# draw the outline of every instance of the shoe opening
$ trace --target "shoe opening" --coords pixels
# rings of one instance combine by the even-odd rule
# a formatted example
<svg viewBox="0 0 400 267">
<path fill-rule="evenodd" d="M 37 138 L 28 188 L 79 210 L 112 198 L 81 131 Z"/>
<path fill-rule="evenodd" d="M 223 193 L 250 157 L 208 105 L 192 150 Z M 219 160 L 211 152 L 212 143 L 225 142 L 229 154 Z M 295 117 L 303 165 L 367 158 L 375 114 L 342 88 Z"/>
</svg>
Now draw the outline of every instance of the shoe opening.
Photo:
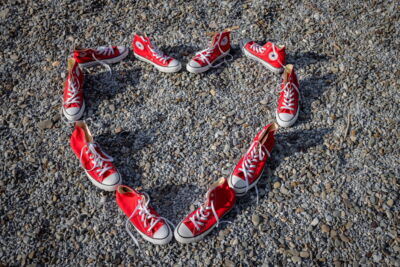
<svg viewBox="0 0 400 267">
<path fill-rule="evenodd" d="M 93 138 L 91 133 L 87 125 L 84 121 L 78 121 L 75 123 L 76 127 L 78 127 L 82 128 L 85 134 L 85 138 L 86 142 L 91 143 L 89 142 L 93 142 Z"/>
</svg>

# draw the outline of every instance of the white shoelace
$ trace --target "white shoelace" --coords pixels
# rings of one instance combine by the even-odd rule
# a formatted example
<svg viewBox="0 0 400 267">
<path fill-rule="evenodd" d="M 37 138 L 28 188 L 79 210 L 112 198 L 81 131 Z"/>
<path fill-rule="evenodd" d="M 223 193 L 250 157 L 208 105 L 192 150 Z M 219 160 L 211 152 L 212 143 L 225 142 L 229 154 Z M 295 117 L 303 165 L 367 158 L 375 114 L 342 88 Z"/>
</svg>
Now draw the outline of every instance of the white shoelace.
<svg viewBox="0 0 400 267">
<path fill-rule="evenodd" d="M 99 47 L 95 50 L 95 54 L 96 53 L 100 55 L 104 55 L 109 56 L 114 55 L 114 49 L 110 46 L 108 47 Z M 92 53 L 93 59 L 97 62 L 105 67 L 106 67 L 110 74 L 112 73 L 111 67 L 107 64 L 105 63 L 101 60 L 97 59 L 95 55 L 93 54 Z"/>
<path fill-rule="evenodd" d="M 80 159 L 82 167 L 87 171 L 91 171 L 97 168 L 98 168 L 96 171 L 100 177 L 101 176 L 105 174 L 104 173 L 111 169 L 113 168 L 106 163 L 108 162 L 113 162 L 113 158 L 105 153 L 105 152 L 101 151 L 105 156 L 106 157 L 102 157 L 97 151 L 95 148 L 100 149 L 99 145 L 96 143 L 89 143 L 82 148 L 81 151 Z M 89 154 L 89 158 L 94 166 L 90 169 L 86 169 L 83 165 L 82 162 L 82 158 L 84 151 L 85 148 L 87 148 L 86 152 L 84 153 Z"/>
<path fill-rule="evenodd" d="M 159 216 L 158 217 L 151 213 L 148 207 L 150 200 L 149 196 L 145 193 L 143 193 L 145 196 L 146 201 L 143 201 L 143 199 L 138 200 L 138 204 L 132 213 L 127 220 L 126 219 L 125 226 L 126 230 L 136 245 L 140 248 L 139 244 L 137 240 L 134 236 L 132 232 L 130 231 L 129 226 L 130 221 L 136 213 L 138 213 L 141 221 L 146 229 L 148 227 L 147 231 L 151 231 L 157 224 L 159 221 L 163 220 L 168 223 L 174 228 L 176 227 L 167 219 L 163 217 Z"/>
<path fill-rule="evenodd" d="M 160 51 L 158 47 L 152 44 L 151 45 L 150 43 L 149 48 L 152 53 L 154 57 L 158 59 L 165 64 L 168 59 L 170 59 L 171 58 L 167 55 L 166 55 L 161 51 Z"/>
<path fill-rule="evenodd" d="M 262 53 L 267 49 L 263 47 L 256 43 L 254 43 L 250 46 L 250 50 L 251 49 L 257 52 L 258 53 Z"/>
<path fill-rule="evenodd" d="M 208 63 L 206 64 L 209 65 L 213 68 L 215 68 L 221 65 L 222 64 L 232 60 L 233 59 L 232 55 L 231 55 L 227 52 L 222 51 L 219 44 L 222 34 L 221 33 L 218 39 L 218 40 L 213 47 L 209 47 L 203 50 L 196 53 L 195 56 L 196 57 L 204 63 Z M 209 60 L 210 55 L 213 53 L 217 46 L 222 55 L 230 55 L 230 59 L 229 60 L 225 60 L 219 63 L 215 65 L 212 65 Z"/>
<path fill-rule="evenodd" d="M 74 76 L 72 76 L 69 80 L 69 86 L 67 94 L 68 97 L 64 103 L 64 105 L 79 103 L 80 99 L 80 96 L 78 96 L 79 93 L 80 83 L 78 78 Z"/>
<path fill-rule="evenodd" d="M 210 209 L 217 222 L 217 228 L 219 224 L 219 218 L 215 210 L 213 202 L 214 201 L 210 201 L 210 205 L 204 206 L 206 205 L 202 205 L 199 210 L 190 217 L 190 220 L 198 231 L 200 231 L 201 227 L 206 223 L 203 221 L 207 221 L 209 216 L 211 215 L 210 211 Z"/>
<path fill-rule="evenodd" d="M 294 107 L 295 103 L 293 103 L 294 99 L 295 90 L 296 90 L 300 98 L 300 94 L 299 90 L 295 84 L 290 82 L 287 82 L 282 90 L 284 93 L 284 98 L 281 109 L 294 110 Z"/>
<path fill-rule="evenodd" d="M 253 146 L 253 147 L 250 152 L 246 154 L 242 164 L 242 168 L 239 168 L 239 171 L 242 171 L 244 175 L 246 185 L 246 189 L 245 192 L 247 192 L 249 187 L 249 180 L 254 177 L 253 176 L 255 171 L 254 169 L 260 161 L 264 159 L 265 155 L 269 155 L 267 156 L 270 157 L 270 153 L 269 152 L 263 144 L 258 143 Z M 258 201 L 258 191 L 256 186 L 257 196 L 257 203 Z"/>
</svg>

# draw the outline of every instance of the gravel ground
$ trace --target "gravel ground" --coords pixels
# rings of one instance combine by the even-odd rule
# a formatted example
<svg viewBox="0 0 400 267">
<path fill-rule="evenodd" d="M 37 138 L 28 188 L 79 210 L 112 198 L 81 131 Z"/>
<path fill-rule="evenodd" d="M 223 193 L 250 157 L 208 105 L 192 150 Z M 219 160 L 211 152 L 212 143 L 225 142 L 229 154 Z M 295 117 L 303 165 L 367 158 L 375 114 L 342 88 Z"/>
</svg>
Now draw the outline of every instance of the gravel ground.
<svg viewBox="0 0 400 267">
<path fill-rule="evenodd" d="M 0 183 L 0 265 L 48 264 L 53 265 L 207 266 L 312 265 L 359 265 L 400 266 L 399 191 L 400 164 L 399 97 L 399 7 L 397 1 L 292 1 L 164 1 L 77 1 L 19 1 L 5 0 L 0 3 L 0 89 L 1 178 Z M 126 184 L 147 191 L 159 213 L 177 224 L 204 194 L 208 184 L 222 176 L 227 176 L 260 128 L 275 119 L 276 91 L 281 78 L 242 55 L 237 46 L 241 38 L 249 38 L 264 42 L 270 40 L 287 46 L 288 62 L 296 65 L 303 99 L 298 122 L 289 129 L 281 129 L 265 177 L 260 182 L 260 200 L 257 206 L 254 190 L 239 200 L 235 209 L 225 218 L 233 223 L 222 225 L 197 244 L 182 245 L 174 241 L 165 246 L 155 246 L 139 238 L 141 250 L 136 247 L 124 230 L 124 216 L 115 203 L 115 194 L 96 189 L 84 175 L 68 143 L 73 127 L 62 122 L 59 111 L 66 73 L 66 60 L 75 45 L 90 47 L 109 44 L 130 46 L 134 32 L 146 32 L 165 51 L 186 63 L 196 51 L 205 48 L 209 40 L 205 33 L 235 25 L 241 26 L 233 35 L 233 61 L 203 74 L 195 75 L 184 70 L 175 74 L 160 73 L 151 66 L 130 57 L 113 66 L 112 76 L 101 66 L 86 71 L 85 83 L 87 110 L 84 115 L 96 139 L 107 153 L 113 156 Z"/>
</svg>

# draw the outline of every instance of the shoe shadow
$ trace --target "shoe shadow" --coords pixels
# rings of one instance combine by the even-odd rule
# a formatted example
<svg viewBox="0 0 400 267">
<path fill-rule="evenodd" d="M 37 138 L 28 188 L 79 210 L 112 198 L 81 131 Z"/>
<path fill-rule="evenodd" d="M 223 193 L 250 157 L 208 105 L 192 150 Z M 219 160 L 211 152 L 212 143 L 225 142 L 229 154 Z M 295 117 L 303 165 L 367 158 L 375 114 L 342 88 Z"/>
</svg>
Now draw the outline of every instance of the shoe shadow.
<svg viewBox="0 0 400 267">
<path fill-rule="evenodd" d="M 136 159 L 140 156 L 139 153 L 143 148 L 156 142 L 156 135 L 154 129 L 148 129 L 135 132 L 126 132 L 124 131 L 116 134 L 112 133 L 107 133 L 97 136 L 96 140 L 104 150 L 108 154 L 114 158 L 114 163 L 121 175 L 123 180 L 123 184 L 127 185 L 134 188 L 139 187 L 142 185 L 143 170 L 140 168 Z"/>
<path fill-rule="evenodd" d="M 302 68 L 309 65 L 316 64 L 317 62 L 328 61 L 330 60 L 330 57 L 326 55 L 322 54 L 318 54 L 314 52 L 307 52 L 303 53 L 287 53 L 286 58 L 286 62 L 290 64 L 295 64 L 296 69 Z"/>
<path fill-rule="evenodd" d="M 87 117 L 91 117 L 95 114 L 98 115 L 100 105 L 104 102 L 112 100 L 116 95 L 120 94 L 124 94 L 127 89 L 134 87 L 139 83 L 141 75 L 141 68 L 133 68 L 126 70 L 112 70 L 112 74 L 107 71 L 98 73 L 90 74 L 85 73 L 85 81 L 84 85 L 85 91 L 85 102 L 87 110 L 85 116 Z"/>
<path fill-rule="evenodd" d="M 191 212 L 191 207 L 198 201 L 202 201 L 207 189 L 203 190 L 196 184 L 191 184 L 188 183 L 184 184 L 177 185 L 173 184 L 169 184 L 153 187 L 146 191 L 150 195 L 151 199 L 151 205 L 156 208 L 157 212 L 162 216 L 170 220 L 175 226 Z"/>
<path fill-rule="evenodd" d="M 320 128 L 322 129 L 302 130 L 297 130 L 292 132 L 282 133 L 277 134 L 276 139 L 276 144 L 273 151 L 269 164 L 271 171 L 275 170 L 284 160 L 284 158 L 296 153 L 306 153 L 309 149 L 318 145 L 323 144 L 325 135 L 330 134 L 333 130 L 333 128 Z"/>
<path fill-rule="evenodd" d="M 317 101 L 336 79 L 336 75 L 331 73 L 321 76 L 313 76 L 299 81 L 300 85 L 300 91 L 301 95 L 300 102 L 300 108 L 298 122 L 296 123 L 305 123 L 311 121 L 312 109 L 312 104 Z"/>
</svg>

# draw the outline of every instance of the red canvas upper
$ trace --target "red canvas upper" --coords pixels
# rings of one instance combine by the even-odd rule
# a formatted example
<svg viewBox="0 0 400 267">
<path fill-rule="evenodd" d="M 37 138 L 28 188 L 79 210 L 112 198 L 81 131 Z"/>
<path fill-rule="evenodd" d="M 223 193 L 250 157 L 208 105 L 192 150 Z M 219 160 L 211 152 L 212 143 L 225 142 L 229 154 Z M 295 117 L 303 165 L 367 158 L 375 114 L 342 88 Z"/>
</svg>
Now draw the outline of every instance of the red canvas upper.
<svg viewBox="0 0 400 267">
<path fill-rule="evenodd" d="M 235 192 L 230 188 L 226 179 L 225 178 L 221 178 L 210 188 L 206 195 L 206 200 L 204 204 L 200 207 L 188 215 L 181 223 L 185 225 L 192 233 L 194 237 L 201 234 L 208 230 L 217 223 L 217 221 L 233 208 L 236 200 L 235 196 Z M 216 214 L 213 213 L 212 207 L 213 207 Z"/>
<path fill-rule="evenodd" d="M 90 48 L 88 49 L 78 49 L 74 50 L 73 56 L 78 63 L 86 63 L 94 61 L 98 61 L 110 59 L 120 56 L 121 54 L 117 46 L 111 46 L 107 47 L 99 47 L 95 49 Z"/>
<path fill-rule="evenodd" d="M 113 160 L 110 156 L 103 152 L 98 144 L 94 142 L 93 138 L 89 130 L 84 122 L 79 121 L 75 123 L 75 128 L 73 132 L 70 140 L 70 144 L 72 149 L 81 162 L 82 167 L 86 170 L 89 175 L 97 181 L 101 183 L 109 176 L 118 172 L 112 162 Z"/>
<path fill-rule="evenodd" d="M 246 177 L 249 186 L 258 179 L 262 173 L 266 163 L 269 157 L 275 143 L 275 133 L 277 129 L 277 125 L 273 123 L 266 126 L 257 134 L 248 150 L 241 158 L 233 171 L 232 175 L 240 178 L 246 182 Z"/>
<path fill-rule="evenodd" d="M 132 46 L 134 53 L 160 66 L 164 67 L 168 67 L 170 63 L 170 62 L 174 60 L 175 59 L 171 57 L 167 55 L 166 55 L 162 52 L 154 45 L 152 43 L 149 38 L 149 37 L 136 34 L 135 34 L 134 38 L 132 42 Z"/>
<path fill-rule="evenodd" d="M 84 80 L 84 75 L 82 71 L 79 66 L 78 62 L 71 57 L 68 61 L 68 74 L 67 79 L 65 83 L 64 90 L 63 103 L 64 109 L 72 108 L 74 107 L 81 108 L 83 104 L 84 98 L 83 84 Z"/>
<path fill-rule="evenodd" d="M 225 32 L 216 33 L 213 37 L 212 41 L 209 47 L 206 49 L 196 53 L 195 57 L 191 60 L 195 61 L 202 67 L 212 64 L 223 54 L 225 54 L 229 52 L 231 47 L 230 42 L 230 31 L 223 31 Z"/>
<path fill-rule="evenodd" d="M 150 200 L 147 194 L 141 193 L 125 185 L 122 185 L 117 188 L 116 193 L 116 200 L 118 205 L 128 218 L 130 218 L 130 222 L 135 226 L 137 230 L 150 237 L 153 237 L 156 232 L 166 223 L 155 210 L 155 209 L 148 204 Z"/>
<path fill-rule="evenodd" d="M 286 63 L 286 59 L 285 46 L 277 46 L 272 43 L 273 42 L 268 42 L 263 46 L 258 45 L 255 41 L 250 41 L 244 45 L 244 49 L 245 49 L 252 54 L 257 57 L 261 59 L 271 65 L 275 68 L 282 68 Z"/>
<path fill-rule="evenodd" d="M 299 90 L 299 83 L 296 76 L 293 65 L 287 65 L 284 70 L 283 77 L 280 94 L 278 102 L 278 107 L 277 109 L 278 113 L 287 113 L 293 115 L 295 115 L 299 107 L 299 97 L 300 99 Z"/>
</svg>

